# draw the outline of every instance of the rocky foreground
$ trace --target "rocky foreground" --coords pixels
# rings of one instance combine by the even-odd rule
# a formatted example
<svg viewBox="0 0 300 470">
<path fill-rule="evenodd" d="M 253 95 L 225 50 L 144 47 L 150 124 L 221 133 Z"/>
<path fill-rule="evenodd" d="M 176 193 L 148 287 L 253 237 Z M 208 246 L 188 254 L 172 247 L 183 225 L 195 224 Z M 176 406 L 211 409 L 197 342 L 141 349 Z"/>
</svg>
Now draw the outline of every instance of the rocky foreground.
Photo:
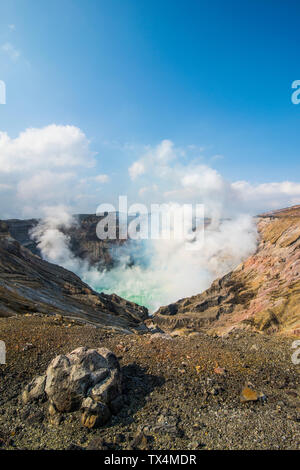
<svg viewBox="0 0 300 470">
<path fill-rule="evenodd" d="M 292 348 L 293 338 L 266 335 L 237 329 L 222 337 L 210 336 L 203 333 L 190 333 L 186 330 L 178 330 L 169 335 L 152 331 L 143 335 L 121 334 L 68 320 L 58 316 L 19 315 L 14 317 L 0 319 L 0 338 L 5 340 L 7 348 L 7 365 L 0 365 L 0 446 L 4 449 L 229 449 L 300 449 L 300 397 L 299 366 L 293 362 L 291 355 L 297 351 Z M 52 360 L 59 354 L 67 354 L 82 346 L 89 348 L 107 348 L 115 354 L 120 364 L 122 380 L 118 393 L 122 398 L 122 405 L 108 413 L 102 425 L 93 427 L 89 413 L 83 420 L 82 413 L 90 410 L 90 403 L 84 402 L 84 410 L 69 406 L 67 401 L 55 396 L 55 386 L 58 375 L 57 368 L 48 369 L 51 379 L 47 387 L 48 398 L 35 401 L 24 400 L 24 391 L 31 380 L 44 374 Z M 54 420 L 49 400 L 61 410 Z M 90 392 L 94 398 L 100 391 L 96 392 Z M 75 357 L 72 364 L 79 363 Z"/>
</svg>

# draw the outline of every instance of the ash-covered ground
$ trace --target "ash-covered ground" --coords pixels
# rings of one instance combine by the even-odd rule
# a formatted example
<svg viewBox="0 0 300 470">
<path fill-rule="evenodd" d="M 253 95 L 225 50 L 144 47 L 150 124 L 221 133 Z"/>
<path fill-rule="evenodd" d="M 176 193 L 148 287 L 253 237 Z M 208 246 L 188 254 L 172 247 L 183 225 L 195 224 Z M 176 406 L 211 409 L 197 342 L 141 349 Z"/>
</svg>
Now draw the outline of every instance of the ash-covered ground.
<svg viewBox="0 0 300 470">
<path fill-rule="evenodd" d="M 51 316 L 41 316 L 32 315 L 0 319 L 0 338 L 5 341 L 7 348 L 7 364 L 0 366 L 0 443 L 1 449 L 153 449 L 300 449 L 300 395 L 299 366 L 291 361 L 293 339 L 236 330 L 224 337 L 215 337 L 200 333 L 190 333 L 186 330 L 176 331 L 177 336 L 148 333 L 143 335 L 111 333 L 102 329 Z M 81 426 L 79 412 L 64 414 L 59 425 L 50 424 L 46 403 L 22 404 L 20 395 L 25 386 L 33 377 L 44 373 L 50 361 L 59 354 L 70 352 L 79 346 L 94 347 L 107 347 L 117 355 L 122 369 L 125 404 L 122 410 L 103 427 L 88 429 Z M 241 392 L 246 382 L 251 382 L 256 390 L 264 396 L 257 401 L 241 403 Z"/>
</svg>

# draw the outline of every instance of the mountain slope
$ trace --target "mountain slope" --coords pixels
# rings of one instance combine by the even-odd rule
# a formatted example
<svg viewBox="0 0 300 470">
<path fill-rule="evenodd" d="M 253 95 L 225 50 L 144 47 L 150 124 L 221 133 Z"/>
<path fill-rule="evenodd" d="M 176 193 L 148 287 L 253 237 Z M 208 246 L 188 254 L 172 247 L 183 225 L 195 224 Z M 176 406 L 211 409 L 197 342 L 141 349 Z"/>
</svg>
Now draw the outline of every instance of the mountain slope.
<svg viewBox="0 0 300 470">
<path fill-rule="evenodd" d="M 166 328 L 175 328 L 187 326 L 196 328 L 209 327 L 218 332 L 225 332 L 236 326 L 243 327 L 249 327 L 257 330 L 271 333 L 276 332 L 291 334 L 300 334 L 300 206 L 295 206 L 291 208 L 264 214 L 257 218 L 257 224 L 260 237 L 256 253 L 243 262 L 233 271 L 221 278 L 216 280 L 209 289 L 201 294 L 188 298 L 182 299 L 175 303 L 159 309 L 154 318 L 156 323 Z"/>
<path fill-rule="evenodd" d="M 2 222 L 0 228 L 0 316 L 6 316 L 36 312 L 51 314 L 58 314 L 82 319 L 106 327 L 127 330 L 144 328 L 143 322 L 147 317 L 147 309 L 114 295 L 99 294 L 95 292 L 76 275 L 59 266 L 46 262 L 21 245 L 9 234 L 6 224 Z"/>
<path fill-rule="evenodd" d="M 102 217 L 91 214 L 80 214 L 74 216 L 74 225 L 68 229 L 63 226 L 59 229 L 68 237 L 70 250 L 75 256 L 88 261 L 90 265 L 96 265 L 108 267 L 113 265 L 113 260 L 111 254 L 111 249 L 117 245 L 124 243 L 124 240 L 102 240 L 97 237 L 96 230 L 97 225 Z M 34 254 L 41 255 L 36 241 L 31 238 L 30 233 L 33 228 L 39 223 L 39 219 L 29 219 L 27 220 L 15 219 L 4 220 L 8 227 L 9 232 L 21 245 L 26 247 Z M 118 219 L 116 229 L 118 234 Z"/>
</svg>

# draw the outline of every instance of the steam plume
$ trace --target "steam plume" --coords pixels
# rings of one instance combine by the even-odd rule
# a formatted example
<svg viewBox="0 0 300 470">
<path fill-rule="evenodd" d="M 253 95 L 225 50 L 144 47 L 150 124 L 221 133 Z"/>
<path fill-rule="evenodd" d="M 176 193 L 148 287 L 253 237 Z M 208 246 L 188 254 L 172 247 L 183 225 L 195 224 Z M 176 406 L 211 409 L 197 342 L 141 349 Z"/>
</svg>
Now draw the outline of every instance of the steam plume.
<svg viewBox="0 0 300 470">
<path fill-rule="evenodd" d="M 186 250 L 185 240 L 145 240 L 137 242 L 129 241 L 124 246 L 113 248 L 112 255 L 115 261 L 115 267 L 101 272 L 94 267 L 89 266 L 87 261 L 76 258 L 70 249 L 68 237 L 60 230 L 64 227 L 69 228 L 76 224 L 76 220 L 70 216 L 65 208 L 47 208 L 45 217 L 33 231 L 32 236 L 37 242 L 43 256 L 47 260 L 60 265 L 76 273 L 96 290 L 108 293 L 114 293 L 148 307 L 151 312 L 155 311 L 158 307 L 175 301 L 181 298 L 197 294 L 209 287 L 212 281 L 233 269 L 244 259 L 255 250 L 256 242 L 256 229 L 252 217 L 245 215 L 238 216 L 231 220 L 221 220 L 218 224 L 210 225 L 205 232 L 205 241 L 200 250 L 194 251 Z"/>
</svg>

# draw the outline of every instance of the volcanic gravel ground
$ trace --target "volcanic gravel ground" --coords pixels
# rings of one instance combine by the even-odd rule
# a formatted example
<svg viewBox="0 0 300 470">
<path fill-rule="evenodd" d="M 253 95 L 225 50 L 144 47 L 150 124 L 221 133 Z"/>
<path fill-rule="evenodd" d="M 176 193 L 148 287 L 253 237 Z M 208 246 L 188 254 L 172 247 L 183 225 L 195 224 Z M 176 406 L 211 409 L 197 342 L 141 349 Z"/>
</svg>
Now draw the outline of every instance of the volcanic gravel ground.
<svg viewBox="0 0 300 470">
<path fill-rule="evenodd" d="M 299 365 L 294 365 L 291 359 L 293 338 L 283 338 L 252 333 L 237 330 L 223 338 L 209 336 L 203 333 L 177 332 L 182 336 L 172 337 L 156 334 L 134 335 L 123 335 L 53 317 L 32 315 L 0 319 L 0 339 L 5 341 L 7 348 L 7 365 L 0 365 L 0 449 L 130 449 L 134 448 L 153 449 L 300 449 L 300 396 Z M 65 414 L 59 426 L 49 424 L 46 403 L 23 406 L 20 400 L 20 394 L 24 387 L 33 377 L 44 373 L 50 361 L 58 354 L 70 352 L 79 346 L 96 347 L 108 347 L 118 356 L 123 372 L 123 389 L 126 400 L 125 407 L 102 428 L 89 430 L 81 426 L 79 412 Z M 265 397 L 255 402 L 241 403 L 240 394 L 246 381 L 250 381 Z M 222 367 L 227 371 L 223 375 L 217 373 Z"/>
</svg>

